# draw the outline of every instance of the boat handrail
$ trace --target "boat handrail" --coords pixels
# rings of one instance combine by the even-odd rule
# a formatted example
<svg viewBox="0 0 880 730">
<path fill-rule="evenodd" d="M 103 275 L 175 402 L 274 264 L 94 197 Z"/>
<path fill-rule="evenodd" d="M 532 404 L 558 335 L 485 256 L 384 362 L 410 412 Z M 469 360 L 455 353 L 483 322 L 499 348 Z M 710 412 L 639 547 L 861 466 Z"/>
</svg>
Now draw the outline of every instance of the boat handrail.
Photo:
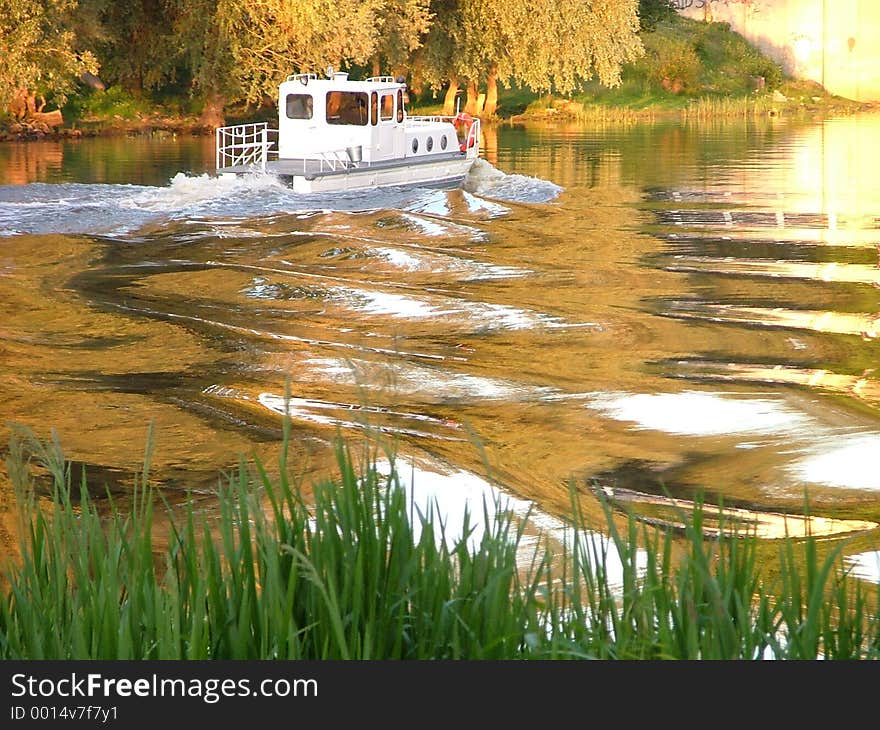
<svg viewBox="0 0 880 730">
<path fill-rule="evenodd" d="M 367 82 L 393 83 L 397 80 L 392 76 L 373 76 L 366 79 Z"/>
<path fill-rule="evenodd" d="M 454 123 L 455 116 L 445 115 L 417 115 L 413 116 L 407 115 L 407 121 L 422 122 L 443 122 Z"/>
<path fill-rule="evenodd" d="M 269 128 L 267 122 L 223 126 L 216 129 L 216 168 L 220 170 L 233 167 L 258 167 L 265 172 L 268 160 L 277 158 L 277 129 Z"/>
<path fill-rule="evenodd" d="M 465 137 L 464 146 L 466 157 L 471 158 L 479 157 L 481 121 L 478 117 L 474 117 Z"/>
<path fill-rule="evenodd" d="M 318 161 L 319 172 L 325 172 L 325 164 L 327 170 L 332 171 L 356 169 L 363 167 L 370 167 L 370 162 L 355 158 L 352 153 L 354 148 L 347 147 L 345 148 L 316 152 L 317 157 L 303 159 L 303 168 L 305 173 L 309 161 Z"/>
<path fill-rule="evenodd" d="M 289 81 L 299 80 L 301 81 L 305 80 L 305 84 L 306 83 L 311 80 L 316 80 L 318 76 L 314 73 L 301 73 L 297 74 L 293 74 L 288 76 L 286 80 Z"/>
</svg>

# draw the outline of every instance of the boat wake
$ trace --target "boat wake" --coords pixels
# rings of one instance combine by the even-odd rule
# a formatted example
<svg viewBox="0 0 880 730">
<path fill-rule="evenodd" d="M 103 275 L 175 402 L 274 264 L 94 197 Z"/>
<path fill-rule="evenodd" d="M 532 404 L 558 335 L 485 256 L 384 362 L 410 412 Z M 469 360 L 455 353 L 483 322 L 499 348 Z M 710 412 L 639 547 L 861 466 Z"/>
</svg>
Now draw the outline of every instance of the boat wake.
<svg viewBox="0 0 880 730">
<path fill-rule="evenodd" d="M 177 173 L 164 187 L 115 184 L 36 184 L 0 187 L 0 236 L 55 233 L 123 236 L 148 225 L 170 221 L 191 221 L 201 219 L 243 219 L 282 214 L 300 214 L 329 211 L 356 212 L 382 209 L 419 210 L 429 203 L 433 204 L 438 191 L 420 188 L 400 188 L 305 195 L 295 193 L 276 177 L 259 173 L 237 176 Z M 507 175 L 484 160 L 478 158 L 465 182 L 464 189 L 476 198 L 513 202 L 548 202 L 557 196 L 561 188 L 548 181 L 520 175 Z"/>
<path fill-rule="evenodd" d="M 552 201 L 562 192 L 563 188 L 548 180 L 516 174 L 506 174 L 484 159 L 478 158 L 472 166 L 463 186 L 469 192 L 477 195 L 510 202 L 546 203 Z"/>
<path fill-rule="evenodd" d="M 281 212 L 297 212 L 301 207 L 314 210 L 314 206 L 291 206 L 292 193 L 274 177 L 256 174 L 240 177 L 232 177 L 178 173 L 163 187 L 116 184 L 53 184 L 35 183 L 23 186 L 0 187 L 0 235 L 37 234 L 78 234 L 85 233 L 114 236 L 133 232 L 146 225 L 159 222 L 191 220 L 208 217 L 249 217 Z"/>
</svg>

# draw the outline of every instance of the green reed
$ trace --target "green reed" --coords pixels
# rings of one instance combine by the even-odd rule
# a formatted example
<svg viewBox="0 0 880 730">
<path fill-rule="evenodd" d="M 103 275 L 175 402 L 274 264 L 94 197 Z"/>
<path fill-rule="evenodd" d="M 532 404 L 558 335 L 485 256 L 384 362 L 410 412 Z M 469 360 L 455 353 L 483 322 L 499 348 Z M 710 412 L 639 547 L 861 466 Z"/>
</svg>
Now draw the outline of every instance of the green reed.
<svg viewBox="0 0 880 730">
<path fill-rule="evenodd" d="M 57 445 L 19 434 L 11 441 L 7 467 L 17 492 L 22 518 L 20 557 L 9 561 L 0 609 L 0 658 L 51 659 L 237 659 L 264 658 L 329 659 L 700 658 L 704 659 L 797 658 L 878 658 L 876 596 L 840 570 L 837 552 L 820 561 L 815 539 L 782 541 L 777 576 L 766 583 L 756 561 L 757 540 L 747 535 L 705 539 L 699 505 L 683 537 L 617 517 L 607 505 L 603 539 L 585 529 L 576 490 L 572 489 L 572 529 L 559 555 L 540 544 L 523 566 L 523 530 L 509 513 L 484 505 L 482 538 L 475 540 L 475 518 L 465 513 L 464 537 L 450 540 L 438 515 L 416 511 L 394 473 L 383 477 L 376 468 L 376 451 L 365 450 L 358 460 L 341 442 L 337 447 L 338 475 L 315 485 L 307 500 L 299 484 L 289 481 L 283 456 L 279 477 L 271 478 L 260 463 L 244 464 L 221 480 L 218 517 L 208 522 L 189 505 L 170 514 L 176 521 L 168 547 L 158 547 L 153 536 L 156 495 L 149 485 L 147 464 L 130 501 L 101 511 L 83 479 L 75 483 Z M 49 476 L 48 498 L 39 498 L 31 463 Z M 616 584 L 610 578 L 613 554 L 623 563 L 622 581 Z"/>
<path fill-rule="evenodd" d="M 745 97 L 701 97 L 692 101 L 682 109 L 682 116 L 687 119 L 703 120 L 725 118 L 745 118 L 764 117 L 781 113 L 780 105 L 775 103 L 769 98 L 765 96 Z"/>
</svg>

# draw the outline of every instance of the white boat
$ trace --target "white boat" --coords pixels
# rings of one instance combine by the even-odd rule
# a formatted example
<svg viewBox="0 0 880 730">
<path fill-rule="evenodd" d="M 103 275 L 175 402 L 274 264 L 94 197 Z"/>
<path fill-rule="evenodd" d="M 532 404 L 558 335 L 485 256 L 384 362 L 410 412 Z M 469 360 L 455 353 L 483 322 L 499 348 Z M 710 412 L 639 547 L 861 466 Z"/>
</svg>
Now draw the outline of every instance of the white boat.
<svg viewBox="0 0 880 730">
<path fill-rule="evenodd" d="M 279 87 L 277 129 L 265 123 L 241 124 L 216 129 L 216 167 L 219 174 L 243 174 L 259 171 L 282 177 L 299 193 L 358 190 L 387 186 L 407 185 L 453 187 L 461 183 L 479 154 L 480 120 L 467 114 L 451 116 L 409 116 L 405 108 L 406 86 L 402 80 L 387 76 L 372 77 L 361 81 L 350 80 L 347 73 L 335 73 L 328 68 L 327 77 L 319 79 L 315 74 L 290 75 Z"/>
</svg>

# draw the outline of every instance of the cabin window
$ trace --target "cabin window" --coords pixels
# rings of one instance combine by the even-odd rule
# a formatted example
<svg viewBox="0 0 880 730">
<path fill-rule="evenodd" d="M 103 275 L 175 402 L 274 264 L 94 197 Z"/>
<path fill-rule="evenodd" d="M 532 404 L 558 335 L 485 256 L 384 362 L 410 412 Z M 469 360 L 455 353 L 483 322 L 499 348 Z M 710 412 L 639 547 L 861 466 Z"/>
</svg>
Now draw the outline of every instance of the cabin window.
<svg viewBox="0 0 880 730">
<path fill-rule="evenodd" d="M 329 125 L 366 125 L 368 121 L 368 95 L 364 92 L 329 91 L 326 96 L 326 120 Z"/>
<path fill-rule="evenodd" d="M 431 152 L 433 148 L 434 142 L 433 137 L 429 136 L 426 141 L 426 151 Z"/>
<path fill-rule="evenodd" d="M 402 89 L 398 89 L 397 94 L 397 122 L 402 123 L 404 119 L 404 104 L 403 93 Z"/>
<path fill-rule="evenodd" d="M 418 138 L 413 138 L 412 143 L 412 149 L 413 153 L 417 153 L 419 148 L 419 142 Z"/>
<path fill-rule="evenodd" d="M 377 92 L 371 92 L 370 115 L 370 123 L 375 126 L 378 122 L 378 96 Z"/>
<path fill-rule="evenodd" d="M 442 135 L 440 138 L 440 146 L 443 151 L 447 148 L 447 139 L 446 135 Z"/>
<path fill-rule="evenodd" d="M 394 97 L 391 95 L 383 95 L 381 101 L 381 119 L 384 121 L 391 121 L 394 117 Z"/>
<path fill-rule="evenodd" d="M 286 97 L 286 114 L 289 119 L 311 119 L 313 115 L 313 100 L 311 95 L 307 94 L 288 94 Z"/>
</svg>

